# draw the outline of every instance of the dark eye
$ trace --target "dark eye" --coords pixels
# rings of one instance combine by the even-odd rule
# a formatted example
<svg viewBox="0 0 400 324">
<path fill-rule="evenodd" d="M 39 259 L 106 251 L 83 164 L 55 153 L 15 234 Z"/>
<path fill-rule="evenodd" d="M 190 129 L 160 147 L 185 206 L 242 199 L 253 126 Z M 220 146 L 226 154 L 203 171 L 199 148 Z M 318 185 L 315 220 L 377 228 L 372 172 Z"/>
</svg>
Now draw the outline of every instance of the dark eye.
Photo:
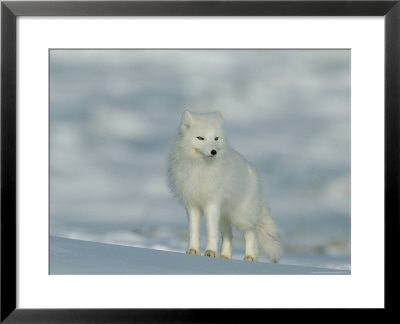
<svg viewBox="0 0 400 324">
<path fill-rule="evenodd" d="M 197 139 L 202 140 L 204 140 L 204 138 L 200 136 L 198 136 Z"/>
<path fill-rule="evenodd" d="M 219 137 L 215 137 L 215 139 L 213 140 L 218 141 Z"/>
</svg>

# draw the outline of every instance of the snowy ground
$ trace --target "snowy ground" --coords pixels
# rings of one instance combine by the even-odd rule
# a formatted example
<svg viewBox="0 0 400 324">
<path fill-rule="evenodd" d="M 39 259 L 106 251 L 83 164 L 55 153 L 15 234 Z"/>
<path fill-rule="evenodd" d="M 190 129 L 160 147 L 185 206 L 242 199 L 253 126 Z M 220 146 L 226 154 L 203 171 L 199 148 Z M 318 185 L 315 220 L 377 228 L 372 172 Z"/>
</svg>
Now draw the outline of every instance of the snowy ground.
<svg viewBox="0 0 400 324">
<path fill-rule="evenodd" d="M 53 50 L 50 54 L 50 235 L 184 253 L 187 247 L 187 222 L 184 210 L 168 191 L 166 184 L 166 159 L 170 145 L 175 136 L 183 109 L 195 111 L 219 111 L 223 114 L 229 143 L 255 166 L 261 176 L 273 216 L 281 228 L 284 251 L 283 263 L 350 270 L 351 223 L 350 205 L 350 50 L 182 50 Z M 243 259 L 243 238 L 235 231 L 234 259 Z M 203 245 L 205 240 L 203 225 Z"/>
<path fill-rule="evenodd" d="M 101 274 L 105 275 L 130 274 L 155 274 L 159 275 L 174 274 L 278 274 L 289 274 L 293 275 L 300 274 L 350 274 L 349 271 L 300 266 L 231 260 L 216 258 L 211 258 L 180 253 L 161 251 L 150 249 L 130 247 L 78 240 L 74 240 L 50 236 L 50 274 Z"/>
</svg>

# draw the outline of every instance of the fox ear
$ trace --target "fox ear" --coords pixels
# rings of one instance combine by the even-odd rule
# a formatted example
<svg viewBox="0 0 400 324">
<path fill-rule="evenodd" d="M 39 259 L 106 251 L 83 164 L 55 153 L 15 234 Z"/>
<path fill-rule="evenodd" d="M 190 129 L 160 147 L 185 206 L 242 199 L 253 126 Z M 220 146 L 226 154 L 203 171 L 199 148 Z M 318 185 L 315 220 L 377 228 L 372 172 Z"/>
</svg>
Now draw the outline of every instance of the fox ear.
<svg viewBox="0 0 400 324">
<path fill-rule="evenodd" d="M 218 111 L 214 113 L 216 114 L 218 120 L 222 123 L 223 122 L 223 118 L 221 113 Z"/>
<path fill-rule="evenodd" d="M 189 111 L 185 111 L 182 116 L 181 125 L 181 130 L 184 131 L 188 129 L 192 126 L 193 122 L 193 116 Z"/>
</svg>

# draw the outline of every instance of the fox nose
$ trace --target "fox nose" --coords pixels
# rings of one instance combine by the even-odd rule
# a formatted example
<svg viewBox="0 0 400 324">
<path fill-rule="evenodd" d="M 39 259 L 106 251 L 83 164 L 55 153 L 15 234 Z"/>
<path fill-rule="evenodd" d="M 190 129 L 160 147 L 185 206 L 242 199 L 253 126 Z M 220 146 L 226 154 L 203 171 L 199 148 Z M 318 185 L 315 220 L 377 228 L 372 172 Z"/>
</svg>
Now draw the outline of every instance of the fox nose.
<svg viewBox="0 0 400 324">
<path fill-rule="evenodd" d="M 217 151 L 213 149 L 211 152 L 212 155 L 216 155 L 217 153 Z"/>
</svg>

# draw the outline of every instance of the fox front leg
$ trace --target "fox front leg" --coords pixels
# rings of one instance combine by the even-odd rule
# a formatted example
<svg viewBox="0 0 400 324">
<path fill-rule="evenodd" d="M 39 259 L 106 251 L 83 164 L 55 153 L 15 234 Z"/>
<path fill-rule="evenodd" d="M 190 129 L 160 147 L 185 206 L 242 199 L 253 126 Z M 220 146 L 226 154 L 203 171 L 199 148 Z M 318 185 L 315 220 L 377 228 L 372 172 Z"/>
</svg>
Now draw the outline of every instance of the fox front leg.
<svg viewBox="0 0 400 324">
<path fill-rule="evenodd" d="M 189 223 L 189 247 L 187 251 L 188 254 L 193 254 L 200 255 L 200 220 L 201 212 L 199 208 L 192 206 L 187 208 L 187 211 Z"/>
<path fill-rule="evenodd" d="M 219 237 L 219 221 L 220 213 L 219 206 L 213 205 L 208 205 L 204 210 L 205 219 L 207 228 L 208 240 L 206 250 L 204 254 L 206 256 L 212 257 L 216 257 L 218 245 Z"/>
</svg>

